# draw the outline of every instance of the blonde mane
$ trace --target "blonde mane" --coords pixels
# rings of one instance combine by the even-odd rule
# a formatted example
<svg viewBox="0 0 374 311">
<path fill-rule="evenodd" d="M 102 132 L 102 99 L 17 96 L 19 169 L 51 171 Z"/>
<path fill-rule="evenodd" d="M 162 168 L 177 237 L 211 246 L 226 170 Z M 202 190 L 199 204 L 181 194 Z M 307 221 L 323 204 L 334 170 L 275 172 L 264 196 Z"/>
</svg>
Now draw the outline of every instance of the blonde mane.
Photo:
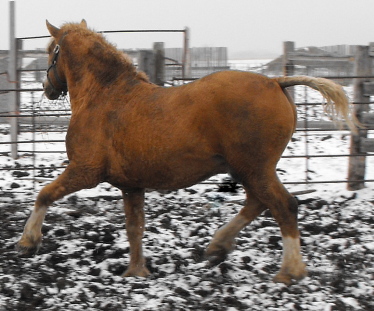
<svg viewBox="0 0 374 311">
<path fill-rule="evenodd" d="M 126 76 L 148 82 L 150 81 L 146 74 L 137 70 L 129 56 L 123 52 L 117 49 L 115 45 L 107 41 L 107 40 L 103 35 L 80 24 L 66 23 L 61 28 L 61 33 L 64 34 L 60 40 L 69 40 L 70 36 L 74 38 L 73 40 L 79 42 L 79 48 L 87 55 L 87 59 L 90 57 L 94 57 L 98 63 L 93 68 L 97 66 L 96 70 L 98 74 L 98 79 L 105 83 L 113 82 L 111 77 L 116 73 L 118 75 L 126 73 Z M 103 73 L 104 69 L 108 74 Z M 100 70 L 100 64 L 102 65 Z M 106 78 L 109 81 L 105 81 Z"/>
</svg>

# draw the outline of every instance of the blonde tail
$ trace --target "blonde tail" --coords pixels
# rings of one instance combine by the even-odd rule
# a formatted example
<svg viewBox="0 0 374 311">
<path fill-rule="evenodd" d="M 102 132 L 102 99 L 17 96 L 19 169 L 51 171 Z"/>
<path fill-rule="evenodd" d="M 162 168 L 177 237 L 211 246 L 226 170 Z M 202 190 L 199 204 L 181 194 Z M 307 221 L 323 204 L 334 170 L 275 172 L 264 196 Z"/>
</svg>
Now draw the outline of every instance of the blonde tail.
<svg viewBox="0 0 374 311">
<path fill-rule="evenodd" d="M 324 108 L 325 113 L 334 121 L 338 123 L 341 127 L 343 120 L 353 133 L 357 134 L 357 127 L 363 127 L 352 112 L 351 105 L 341 85 L 337 84 L 330 80 L 323 78 L 319 78 L 304 76 L 292 76 L 290 77 L 282 77 L 274 78 L 282 88 L 298 85 L 306 85 L 320 92 L 325 99 Z"/>
</svg>

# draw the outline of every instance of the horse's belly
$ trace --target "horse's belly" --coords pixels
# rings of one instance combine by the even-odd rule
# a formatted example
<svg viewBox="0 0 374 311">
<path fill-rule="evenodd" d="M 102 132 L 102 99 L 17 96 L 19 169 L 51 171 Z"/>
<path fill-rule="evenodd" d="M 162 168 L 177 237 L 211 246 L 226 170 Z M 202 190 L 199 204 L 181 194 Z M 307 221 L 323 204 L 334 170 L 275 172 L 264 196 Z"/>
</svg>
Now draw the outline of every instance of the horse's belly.
<svg viewBox="0 0 374 311">
<path fill-rule="evenodd" d="M 209 159 L 192 159 L 194 160 L 177 159 L 173 161 L 164 163 L 160 162 L 156 164 L 138 162 L 139 165 L 134 164 L 120 173 L 118 171 L 110 176 L 108 181 L 117 187 L 146 188 L 167 190 L 184 188 L 193 185 L 206 179 L 214 175 L 227 172 L 227 168 L 223 159 L 219 156 L 215 156 Z"/>
<path fill-rule="evenodd" d="M 156 177 L 152 180 L 149 180 L 149 185 L 145 188 L 160 189 L 166 190 L 169 189 L 176 189 L 185 188 L 191 186 L 207 179 L 210 177 L 220 173 L 224 173 L 227 171 L 224 169 L 209 169 L 211 170 L 197 168 L 195 171 L 192 167 L 187 167 L 182 170 L 176 170 L 174 174 L 165 174 L 161 173 L 160 175 Z"/>
</svg>

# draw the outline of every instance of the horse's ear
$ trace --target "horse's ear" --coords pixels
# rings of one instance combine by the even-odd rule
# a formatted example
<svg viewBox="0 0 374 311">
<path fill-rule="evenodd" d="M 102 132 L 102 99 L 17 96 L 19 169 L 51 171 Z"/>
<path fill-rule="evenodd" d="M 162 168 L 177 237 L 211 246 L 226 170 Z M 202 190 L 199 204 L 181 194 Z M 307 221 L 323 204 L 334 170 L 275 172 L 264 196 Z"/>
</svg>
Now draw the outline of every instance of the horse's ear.
<svg viewBox="0 0 374 311">
<path fill-rule="evenodd" d="M 87 23 L 85 19 L 82 19 L 81 23 L 80 24 L 80 25 L 85 27 L 86 29 L 87 27 Z"/>
<path fill-rule="evenodd" d="M 47 21 L 49 20 L 46 20 L 46 23 L 48 30 L 53 37 L 56 38 L 58 36 L 60 29 L 54 26 Z"/>
</svg>

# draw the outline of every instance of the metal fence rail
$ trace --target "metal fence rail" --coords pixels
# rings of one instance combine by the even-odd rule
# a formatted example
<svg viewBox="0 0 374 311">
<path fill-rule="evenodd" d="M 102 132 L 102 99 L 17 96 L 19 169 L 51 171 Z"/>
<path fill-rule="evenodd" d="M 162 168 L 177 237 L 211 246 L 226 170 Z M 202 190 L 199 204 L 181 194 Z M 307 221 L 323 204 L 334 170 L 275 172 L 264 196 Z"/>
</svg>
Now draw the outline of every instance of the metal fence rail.
<svg viewBox="0 0 374 311">
<path fill-rule="evenodd" d="M 14 142 L 10 141 L 4 141 L 0 142 L 1 154 L 10 156 L 10 144 L 19 144 L 19 153 L 20 157 L 29 156 L 33 158 L 33 164 L 26 167 L 0 167 L 0 171 L 24 171 L 33 172 L 31 177 L 35 182 L 41 179 L 37 176 L 39 170 L 54 170 L 61 171 L 67 166 L 42 163 L 38 159 L 40 155 L 51 154 L 59 154 L 63 157 L 67 158 L 64 143 L 65 141 L 63 137 L 66 133 L 70 115 L 69 110 L 65 109 L 37 110 L 38 102 L 34 102 L 32 105 L 35 109 L 24 109 L 20 115 L 7 115 L 8 118 L 19 118 L 19 122 L 20 126 L 28 126 L 21 132 L 34 135 L 28 139 L 25 139 Z M 320 135 L 351 135 L 347 130 L 338 130 L 331 121 L 321 121 L 309 120 L 302 112 L 308 105 L 308 108 L 321 106 L 321 103 L 311 102 L 312 103 L 303 102 L 297 104 L 300 116 L 306 120 L 298 121 L 296 135 L 300 135 L 305 141 L 304 153 L 289 155 L 283 155 L 281 159 L 305 159 L 305 176 L 301 179 L 290 181 L 285 181 L 284 184 L 289 185 L 307 185 L 331 183 L 348 183 L 347 179 L 336 180 L 334 179 L 315 180 L 311 179 L 308 169 L 309 165 L 308 162 L 316 158 L 345 158 L 359 156 L 363 156 L 360 154 L 350 154 L 348 151 L 344 153 L 324 154 L 316 154 L 310 153 L 309 148 L 313 143 L 307 141 L 310 137 L 314 137 Z M 51 150 L 43 150 L 43 145 L 58 144 L 58 148 Z M 52 139 L 48 137 L 52 133 L 59 133 L 62 139 Z M 45 137 L 39 140 L 34 136 L 38 133 L 42 133 Z M 358 180 L 364 182 L 374 182 L 374 179 L 369 178 L 364 180 Z M 371 158 L 374 154 L 369 153 L 365 155 Z"/>
<path fill-rule="evenodd" d="M 35 181 L 40 179 L 38 172 L 42 170 L 46 171 L 53 170 L 61 173 L 65 166 L 60 163 L 48 163 L 44 159 L 48 154 L 52 156 L 58 154 L 60 158 L 67 159 L 64 142 L 64 138 L 70 119 L 70 103 L 66 98 L 63 102 L 55 101 L 51 102 L 43 100 L 37 100 L 36 95 L 41 99 L 42 89 L 32 81 L 27 82 L 22 78 L 35 72 L 43 70 L 39 68 L 32 69 L 18 68 L 20 82 L 16 88 L 6 88 L 0 89 L 0 93 L 14 93 L 18 96 L 26 95 L 30 98 L 21 101 L 19 113 L 0 112 L 0 125 L 6 123 L 15 118 L 18 120 L 18 132 L 22 137 L 20 141 L 5 140 L 0 142 L 0 156 L 10 156 L 11 147 L 16 144 L 20 147 L 18 151 L 20 157 L 30 157 L 31 163 L 21 167 L 15 162 L 14 166 L 0 167 L 0 172 L 28 171 L 33 174 L 29 177 Z M 314 180 L 309 171 L 312 159 L 327 158 L 337 158 L 340 162 L 342 158 L 362 157 L 363 153 L 352 153 L 348 151 L 343 153 L 323 154 L 311 152 L 312 146 L 311 138 L 320 135 L 351 135 L 346 129 L 340 130 L 331 122 L 327 120 L 318 120 L 310 114 L 316 109 L 318 115 L 322 115 L 321 102 L 312 100 L 308 96 L 306 91 L 304 96 L 296 100 L 299 119 L 297 126 L 296 136 L 300 136 L 304 142 L 303 152 L 283 155 L 282 159 L 296 160 L 304 159 L 304 176 L 298 180 L 284 181 L 286 185 L 332 183 L 363 182 L 374 182 L 372 176 L 361 180 L 354 180 L 327 178 L 323 180 Z M 355 79 L 364 79 L 369 80 L 374 78 L 372 75 L 353 75 L 347 76 L 328 76 L 327 78 L 351 83 Z M 178 84 L 193 81 L 193 78 L 186 79 L 176 78 L 174 82 Z M 374 124 L 367 125 L 368 136 L 373 136 Z M 3 126 L 0 130 L 0 135 L 7 136 L 8 128 Z M 24 40 L 45 38 L 49 36 L 20 38 L 20 41 Z M 364 153 L 365 157 L 372 158 L 373 153 Z M 363 104 L 372 106 L 373 102 L 363 102 Z M 53 145 L 53 149 L 47 149 L 45 145 Z M 263 68 L 258 67 L 259 73 L 263 72 Z M 186 30 L 177 30 L 178 33 Z M 362 104 L 357 102 L 354 104 Z"/>
</svg>

